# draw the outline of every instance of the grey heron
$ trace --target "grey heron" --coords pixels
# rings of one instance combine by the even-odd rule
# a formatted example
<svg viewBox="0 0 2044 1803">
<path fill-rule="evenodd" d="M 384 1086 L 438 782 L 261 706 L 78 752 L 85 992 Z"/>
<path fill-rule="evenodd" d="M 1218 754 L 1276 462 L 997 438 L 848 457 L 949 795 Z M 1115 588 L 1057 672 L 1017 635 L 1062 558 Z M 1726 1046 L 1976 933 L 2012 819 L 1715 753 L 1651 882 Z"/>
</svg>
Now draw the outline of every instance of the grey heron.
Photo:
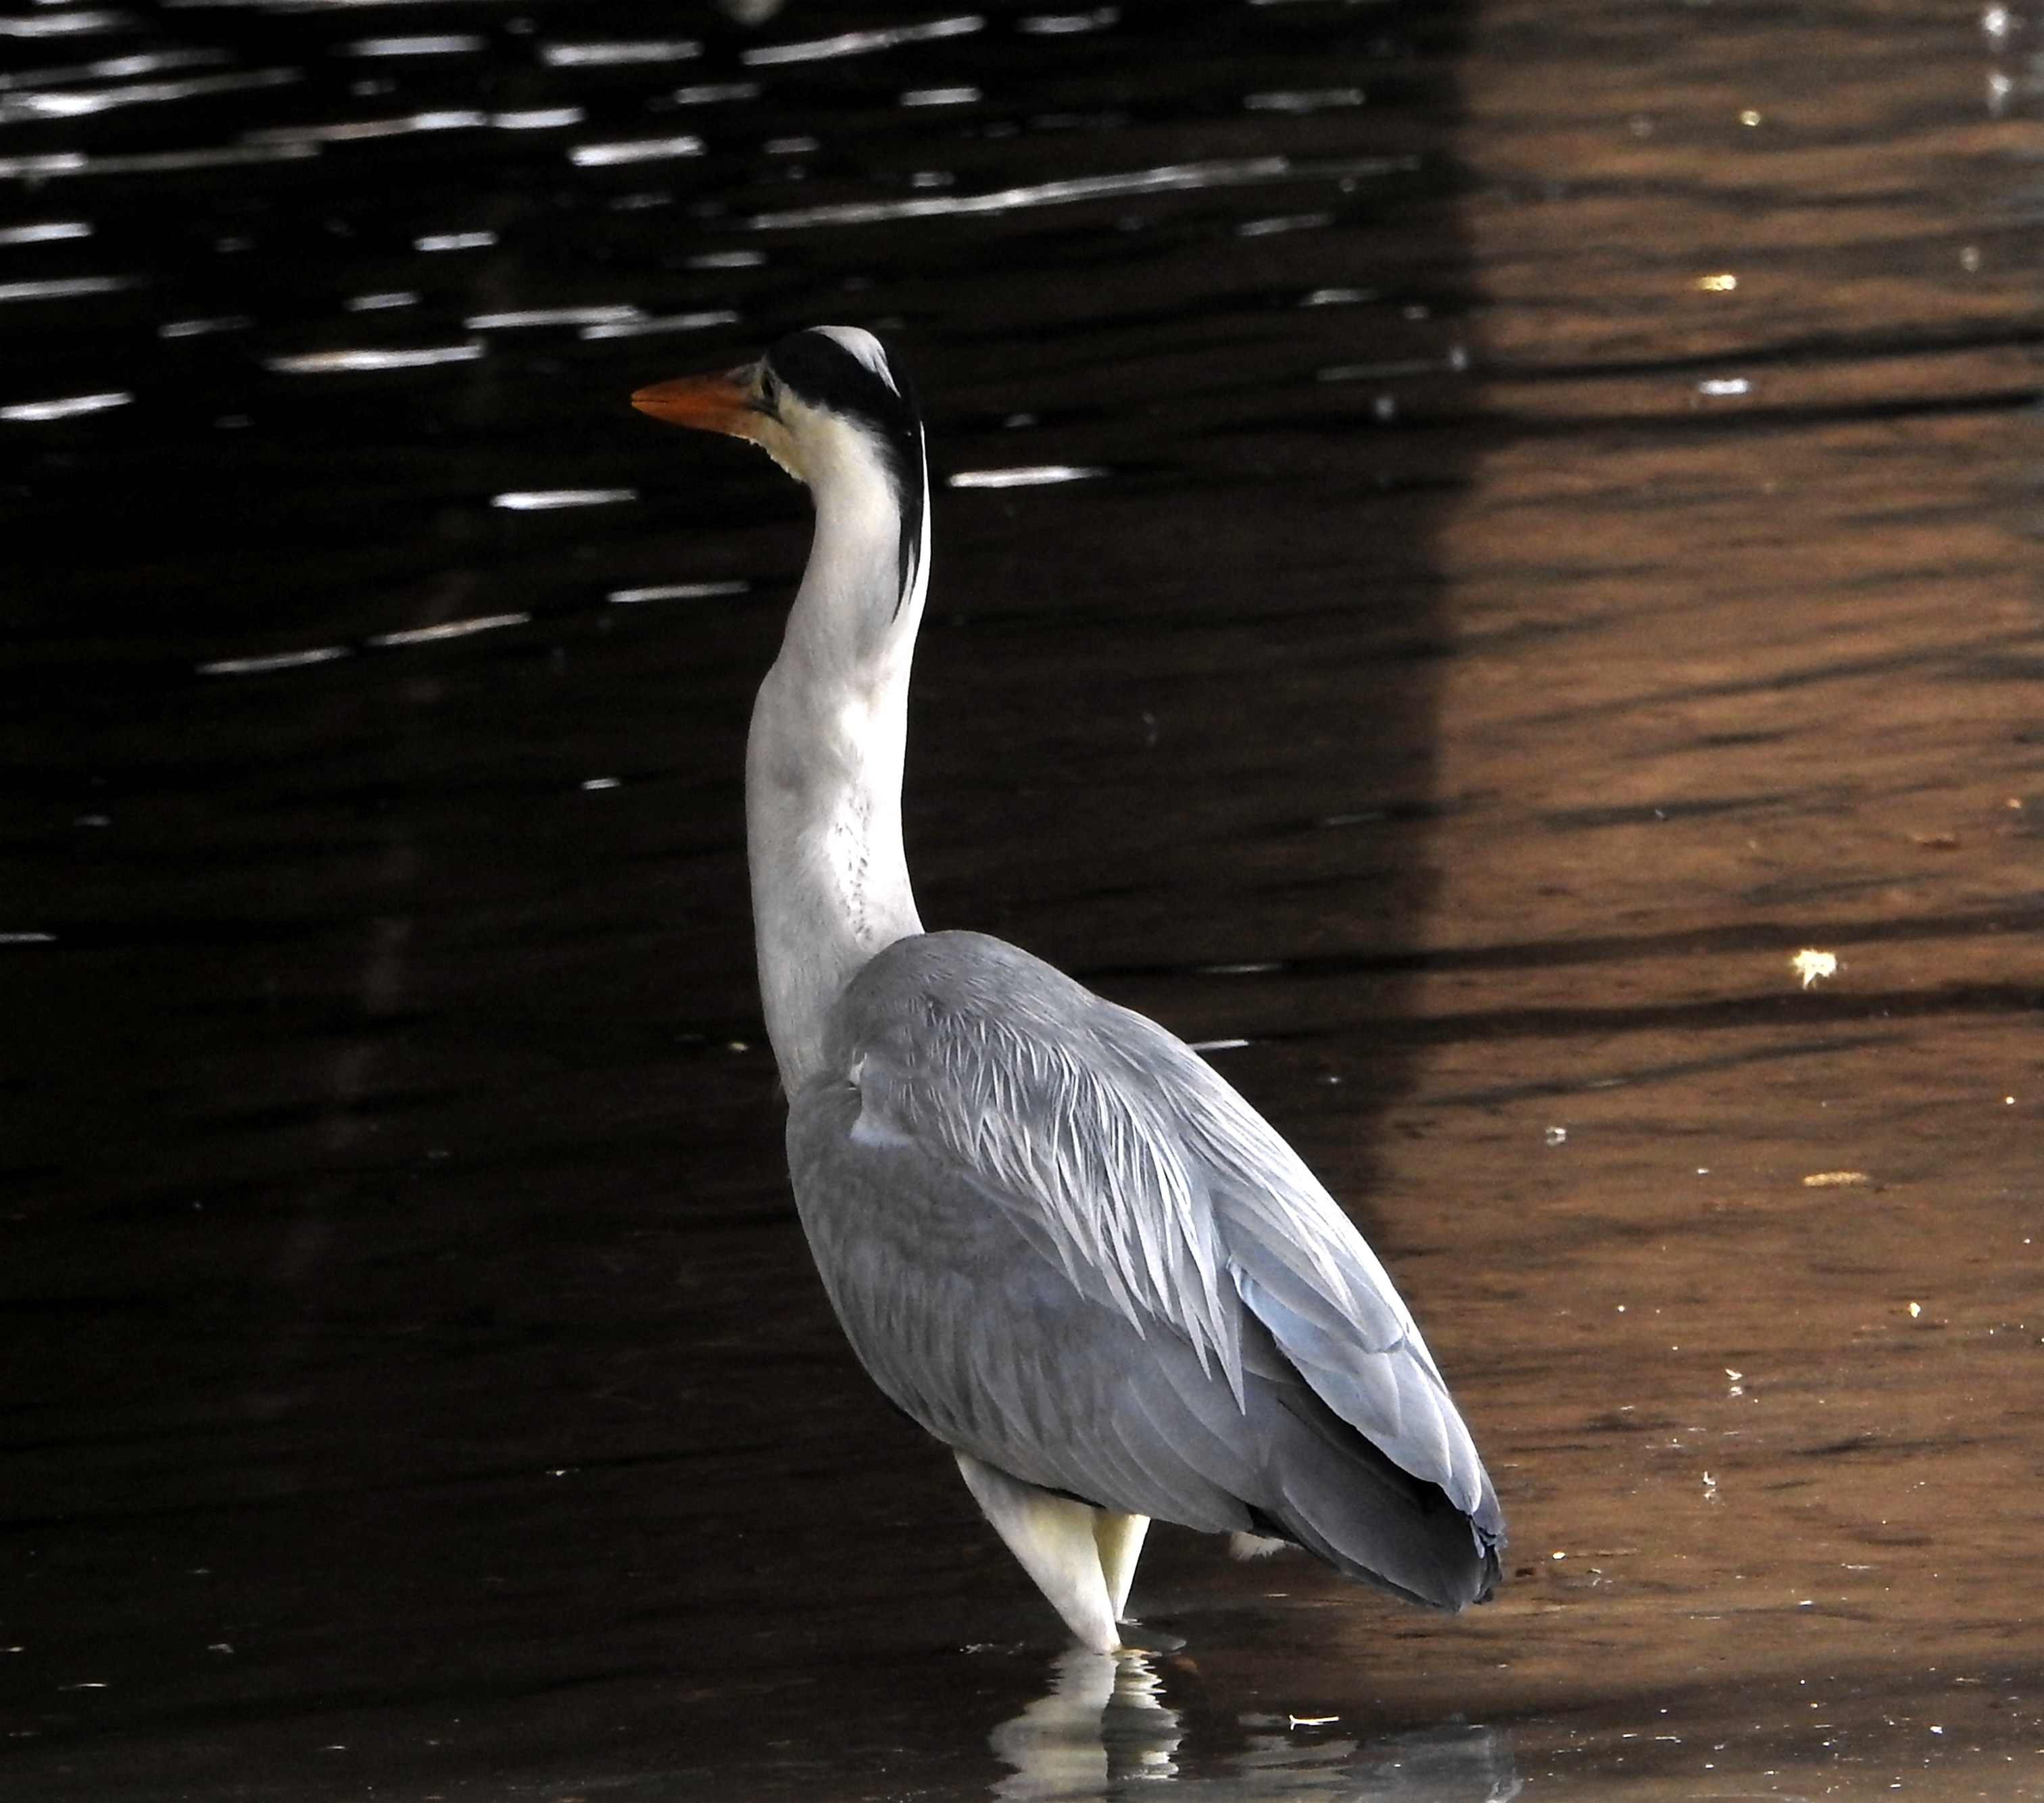
<svg viewBox="0 0 2044 1803">
<path fill-rule="evenodd" d="M 951 1450 L 978 1504 L 1082 1646 L 1114 1651 L 1150 1519 L 1232 1534 L 1243 1553 L 1286 1541 L 1404 1599 L 1451 1612 L 1488 1594 L 1497 1576 L 1503 1518 L 1477 1451 L 1411 1314 L 1365 1240 L 1290 1146 L 1183 1041 L 1016 947 L 975 932 L 923 928 L 905 863 L 900 804 L 911 660 L 929 575 L 930 510 L 922 421 L 908 380 L 878 340 L 861 329 L 824 326 L 791 333 L 747 367 L 646 387 L 632 404 L 653 417 L 750 439 L 810 489 L 816 524 L 809 559 L 751 718 L 745 775 L 748 855 L 764 1019 L 788 1099 L 787 1152 L 799 1216 L 836 1313 L 863 1366 L 890 1401 Z"/>
</svg>

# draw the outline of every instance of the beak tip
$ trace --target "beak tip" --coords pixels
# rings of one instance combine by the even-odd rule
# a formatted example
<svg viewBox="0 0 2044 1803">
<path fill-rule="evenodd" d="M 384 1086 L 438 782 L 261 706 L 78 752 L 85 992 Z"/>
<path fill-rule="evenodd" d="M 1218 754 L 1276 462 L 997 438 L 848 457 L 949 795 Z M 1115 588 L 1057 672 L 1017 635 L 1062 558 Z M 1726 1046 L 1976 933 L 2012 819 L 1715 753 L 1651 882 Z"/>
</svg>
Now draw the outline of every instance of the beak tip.
<svg viewBox="0 0 2044 1803">
<path fill-rule="evenodd" d="M 672 424 L 743 435 L 746 410 L 744 391 L 727 375 L 678 379 L 649 386 L 632 393 L 629 403 L 637 410 Z"/>
</svg>

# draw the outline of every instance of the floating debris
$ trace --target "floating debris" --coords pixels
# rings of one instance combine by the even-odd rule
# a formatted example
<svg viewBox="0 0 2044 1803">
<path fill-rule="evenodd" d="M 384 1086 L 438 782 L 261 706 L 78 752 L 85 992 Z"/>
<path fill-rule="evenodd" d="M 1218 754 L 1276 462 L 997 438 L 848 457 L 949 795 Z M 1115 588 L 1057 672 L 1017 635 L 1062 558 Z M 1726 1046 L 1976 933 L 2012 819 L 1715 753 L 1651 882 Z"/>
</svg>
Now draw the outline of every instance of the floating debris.
<svg viewBox="0 0 2044 1803">
<path fill-rule="evenodd" d="M 1836 976 L 1841 967 L 1837 955 L 1832 952 L 1806 948 L 1796 952 L 1789 960 L 1791 968 L 1800 978 L 1802 988 L 1808 989 L 1820 981 Z"/>
</svg>

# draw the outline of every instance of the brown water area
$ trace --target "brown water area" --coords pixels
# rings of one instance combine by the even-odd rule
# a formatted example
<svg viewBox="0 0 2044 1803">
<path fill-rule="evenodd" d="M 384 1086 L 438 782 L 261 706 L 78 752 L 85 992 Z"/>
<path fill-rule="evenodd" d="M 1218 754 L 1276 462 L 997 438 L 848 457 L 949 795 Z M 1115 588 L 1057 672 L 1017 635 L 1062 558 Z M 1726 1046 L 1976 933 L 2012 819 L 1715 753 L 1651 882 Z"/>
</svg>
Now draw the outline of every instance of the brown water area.
<svg viewBox="0 0 2044 1803">
<path fill-rule="evenodd" d="M 750 25 L 684 0 L 179 0 L 97 8 L 17 2 L 0 19 L 0 486 L 8 564 L 6 1201 L 0 1207 L 0 1796 L 41 1803 L 970 1799 L 2017 1798 L 2044 1794 L 2044 1247 L 2038 125 L 2044 15 L 2002 4 L 1713 0 L 1139 0 L 1070 10 L 797 1 Z M 1160 1527 L 1134 1601 L 1184 1652 L 1121 1663 L 1080 1655 L 972 1506 L 945 1455 L 886 1408 L 843 1346 L 795 1225 L 752 978 L 740 793 L 744 721 L 806 551 L 807 503 L 763 459 L 633 416 L 626 394 L 826 320 L 887 334 L 923 390 L 939 490 L 905 807 L 924 918 L 1008 936 L 1193 1040 L 1301 1149 L 1367 1229 L 1424 1322 L 1496 1475 L 1514 1537 L 1496 1600 L 1456 1620 L 1420 1615 L 1289 1555 L 1247 1565 Z"/>
</svg>

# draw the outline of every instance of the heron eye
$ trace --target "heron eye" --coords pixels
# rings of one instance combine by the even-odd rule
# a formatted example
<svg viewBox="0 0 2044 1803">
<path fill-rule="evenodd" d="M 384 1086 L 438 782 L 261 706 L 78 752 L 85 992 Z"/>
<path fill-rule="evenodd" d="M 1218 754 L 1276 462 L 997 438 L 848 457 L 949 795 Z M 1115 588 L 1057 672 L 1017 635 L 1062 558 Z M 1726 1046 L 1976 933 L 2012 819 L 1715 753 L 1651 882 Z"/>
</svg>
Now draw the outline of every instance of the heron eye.
<svg viewBox="0 0 2044 1803">
<path fill-rule="evenodd" d="M 760 402 L 769 411 L 777 411 L 782 393 L 782 384 L 770 369 L 763 369 L 759 379 L 758 393 Z"/>
</svg>

